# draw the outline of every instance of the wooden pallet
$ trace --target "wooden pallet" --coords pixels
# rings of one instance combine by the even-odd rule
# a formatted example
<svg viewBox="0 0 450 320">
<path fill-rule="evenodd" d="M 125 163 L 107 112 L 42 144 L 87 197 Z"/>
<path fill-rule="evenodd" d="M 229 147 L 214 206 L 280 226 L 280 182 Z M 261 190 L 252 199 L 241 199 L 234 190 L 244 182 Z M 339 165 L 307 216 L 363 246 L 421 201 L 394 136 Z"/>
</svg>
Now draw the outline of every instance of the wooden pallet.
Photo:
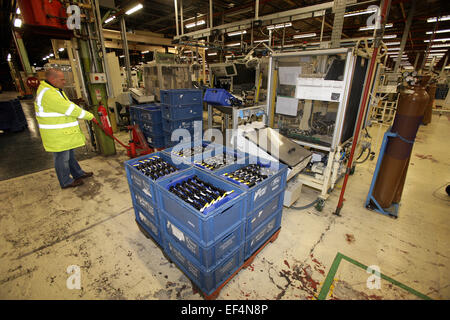
<svg viewBox="0 0 450 320">
<path fill-rule="evenodd" d="M 261 250 L 263 250 L 265 246 L 271 242 L 273 242 L 277 239 L 279 234 L 281 230 L 281 226 L 276 232 L 274 232 L 272 236 L 251 256 L 221 285 L 211 294 L 207 295 L 200 290 L 191 280 L 194 294 L 199 293 L 203 296 L 205 300 L 215 300 L 219 295 L 223 287 L 237 275 L 241 269 L 249 267 L 253 262 L 255 258 Z"/>
</svg>

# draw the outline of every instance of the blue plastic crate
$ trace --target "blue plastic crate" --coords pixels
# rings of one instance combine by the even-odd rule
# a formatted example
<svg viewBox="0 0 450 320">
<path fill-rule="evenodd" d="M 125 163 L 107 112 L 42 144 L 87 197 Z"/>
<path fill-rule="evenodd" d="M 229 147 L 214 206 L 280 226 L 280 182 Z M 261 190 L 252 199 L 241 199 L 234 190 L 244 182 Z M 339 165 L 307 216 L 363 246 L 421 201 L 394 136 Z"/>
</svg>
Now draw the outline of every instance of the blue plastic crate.
<svg viewBox="0 0 450 320">
<path fill-rule="evenodd" d="M 246 211 L 249 216 L 256 208 L 261 206 L 267 199 L 269 195 L 277 194 L 279 192 L 285 190 L 286 186 L 287 174 L 288 167 L 286 165 L 279 162 L 267 161 L 261 162 L 257 159 L 256 163 L 264 166 L 268 166 L 272 168 L 278 168 L 278 171 L 266 179 L 249 188 L 242 184 L 232 179 L 226 177 L 224 174 L 232 172 L 255 162 L 253 157 L 247 157 L 245 160 L 245 164 L 234 164 L 222 169 L 213 172 L 213 174 L 222 178 L 238 186 L 247 192 L 247 198 Z"/>
<path fill-rule="evenodd" d="M 240 268 L 244 261 L 244 247 L 243 245 L 229 255 L 229 257 L 220 262 L 217 266 L 211 269 L 205 269 L 190 258 L 190 254 L 181 248 L 177 243 L 173 243 L 169 241 L 166 241 L 165 246 L 165 252 L 169 257 L 193 283 L 195 283 L 200 290 L 206 295 L 210 295 L 215 291 L 232 275 Z"/>
<path fill-rule="evenodd" d="M 211 105 L 228 106 L 232 105 L 231 104 L 231 100 L 234 98 L 232 94 L 230 94 L 227 90 L 223 89 L 213 88 L 209 88 L 207 89 L 206 89 L 203 101 Z"/>
<path fill-rule="evenodd" d="M 161 104 L 161 108 L 162 116 L 165 119 L 174 121 L 175 120 L 182 120 L 187 119 L 198 118 L 203 117 L 203 106 L 200 102 L 200 104 L 185 105 L 181 106 L 176 106 Z"/>
<path fill-rule="evenodd" d="M 177 225 L 182 226 L 184 230 L 188 230 L 196 239 L 200 244 L 206 247 L 211 245 L 227 234 L 240 223 L 244 222 L 245 214 L 244 210 L 245 194 L 243 191 L 232 184 L 197 168 L 191 168 L 173 175 L 166 179 L 157 182 L 156 186 L 159 190 L 159 208 L 176 221 Z M 169 187 L 194 176 L 196 176 L 201 180 L 227 192 L 233 192 L 206 209 L 202 212 L 184 201 L 176 195 L 169 191 Z"/>
<path fill-rule="evenodd" d="M 153 104 L 155 105 L 149 105 L 145 107 L 140 107 L 142 108 L 138 109 L 140 113 L 140 119 L 141 121 L 145 121 L 148 123 L 157 124 L 161 123 L 162 119 L 162 114 L 161 109 L 159 105 Z"/>
<path fill-rule="evenodd" d="M 246 235 L 245 248 L 245 261 L 256 252 L 260 247 L 262 245 L 279 229 L 281 225 L 282 209 L 281 209 L 276 212 L 255 230 L 250 235 Z"/>
<path fill-rule="evenodd" d="M 187 105 L 192 104 L 202 104 L 202 100 L 203 94 L 202 90 L 192 89 L 171 89 L 169 90 L 160 90 L 160 97 L 161 103 L 168 105 L 177 106 Z"/>
<path fill-rule="evenodd" d="M 158 200 L 157 194 L 158 190 L 154 187 L 155 183 L 152 179 L 146 176 L 133 167 L 133 165 L 137 164 L 141 161 L 155 156 L 159 156 L 164 160 L 174 166 L 181 171 L 185 169 L 191 167 L 184 163 L 174 163 L 171 158 L 171 157 L 166 154 L 160 152 L 156 152 L 151 154 L 142 156 L 134 159 L 129 160 L 125 162 L 125 166 L 128 182 L 131 189 L 132 186 L 147 196 L 149 201 L 154 204 L 156 204 Z M 162 180 L 173 175 L 178 172 L 173 173 L 168 175 L 160 178 L 156 181 Z"/>
<path fill-rule="evenodd" d="M 196 239 L 195 235 L 192 235 L 190 230 L 187 230 L 177 223 L 177 221 L 168 214 L 161 210 L 161 227 L 165 238 L 172 243 L 176 243 L 190 254 L 195 262 L 207 269 L 214 267 L 244 243 L 245 237 L 245 226 L 242 222 L 220 239 L 209 246 L 204 246 Z"/>
<path fill-rule="evenodd" d="M 170 133 L 175 130 L 177 129 L 181 129 L 194 130 L 194 125 L 196 125 L 197 125 L 200 130 L 198 131 L 202 131 L 202 117 L 193 117 L 195 118 L 180 120 L 170 120 L 163 118 L 162 120 L 162 124 L 163 130 Z M 198 123 L 194 124 L 194 122 Z"/>
<path fill-rule="evenodd" d="M 271 216 L 276 212 L 283 209 L 283 203 L 284 199 L 285 191 L 282 191 L 272 196 L 264 203 L 258 208 L 251 213 L 246 220 L 246 230 L 245 228 L 246 236 L 247 240 L 255 230 L 261 225 Z"/>
<path fill-rule="evenodd" d="M 136 220 L 151 237 L 162 247 L 164 247 L 164 242 L 162 234 L 161 229 L 158 223 L 151 219 L 147 212 L 138 206 L 134 206 Z"/>
<path fill-rule="evenodd" d="M 129 186 L 133 205 L 135 208 L 137 204 L 140 208 L 141 208 L 146 211 L 147 215 L 151 217 L 156 223 L 160 223 L 160 219 L 156 205 L 152 198 L 151 198 L 132 185 Z"/>
<path fill-rule="evenodd" d="M 156 124 L 149 121 L 141 120 L 139 124 L 139 126 L 142 132 L 146 135 L 161 136 L 162 134 L 163 127 L 161 122 L 157 123 Z"/>
<path fill-rule="evenodd" d="M 145 132 L 143 132 L 145 138 L 147 142 L 151 147 L 156 148 L 162 148 L 166 147 L 166 143 L 164 135 L 157 135 L 149 134 Z"/>
</svg>

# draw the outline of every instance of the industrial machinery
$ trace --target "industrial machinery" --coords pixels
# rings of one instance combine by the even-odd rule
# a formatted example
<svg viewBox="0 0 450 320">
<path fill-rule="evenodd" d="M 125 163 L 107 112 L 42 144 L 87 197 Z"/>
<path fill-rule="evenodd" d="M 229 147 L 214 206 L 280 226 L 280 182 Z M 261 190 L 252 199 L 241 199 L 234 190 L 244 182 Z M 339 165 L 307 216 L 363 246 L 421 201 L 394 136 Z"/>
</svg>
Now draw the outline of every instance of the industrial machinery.
<svg viewBox="0 0 450 320">
<path fill-rule="evenodd" d="M 166 55 L 164 59 L 158 56 L 155 60 L 143 65 L 143 78 L 145 90 L 145 94 L 149 96 L 153 95 L 156 100 L 160 101 L 160 90 L 175 89 L 188 89 L 193 88 L 191 73 L 192 75 L 191 69 L 189 64 L 184 64 L 176 63 L 174 55 Z"/>
<path fill-rule="evenodd" d="M 334 187 L 337 180 L 345 174 L 347 158 L 351 147 L 357 117 L 361 107 L 361 97 L 365 82 L 372 79 L 366 79 L 369 59 L 354 53 L 353 49 L 347 48 L 340 48 L 284 53 L 274 53 L 271 58 L 269 69 L 269 81 L 267 105 L 268 122 L 269 126 L 279 129 L 281 133 L 294 141 L 300 146 L 308 149 L 312 154 L 310 161 L 306 167 L 298 176 L 298 184 L 304 184 L 320 191 L 319 201 L 315 208 L 321 210 L 329 193 Z"/>
</svg>

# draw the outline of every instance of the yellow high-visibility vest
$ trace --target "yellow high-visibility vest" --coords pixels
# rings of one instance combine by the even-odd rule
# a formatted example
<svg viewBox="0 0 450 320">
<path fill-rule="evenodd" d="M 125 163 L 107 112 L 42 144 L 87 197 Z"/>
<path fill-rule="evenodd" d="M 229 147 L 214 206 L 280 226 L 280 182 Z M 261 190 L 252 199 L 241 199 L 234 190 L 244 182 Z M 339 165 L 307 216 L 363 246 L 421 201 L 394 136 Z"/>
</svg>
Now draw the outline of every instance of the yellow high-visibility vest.
<svg viewBox="0 0 450 320">
<path fill-rule="evenodd" d="M 57 88 L 45 81 L 41 81 L 40 85 L 38 88 L 34 105 L 40 133 L 44 148 L 48 152 L 59 152 L 80 147 L 85 145 L 85 137 L 79 126 L 78 119 L 91 120 L 95 115 L 81 108 L 69 100 L 63 90 Z"/>
</svg>

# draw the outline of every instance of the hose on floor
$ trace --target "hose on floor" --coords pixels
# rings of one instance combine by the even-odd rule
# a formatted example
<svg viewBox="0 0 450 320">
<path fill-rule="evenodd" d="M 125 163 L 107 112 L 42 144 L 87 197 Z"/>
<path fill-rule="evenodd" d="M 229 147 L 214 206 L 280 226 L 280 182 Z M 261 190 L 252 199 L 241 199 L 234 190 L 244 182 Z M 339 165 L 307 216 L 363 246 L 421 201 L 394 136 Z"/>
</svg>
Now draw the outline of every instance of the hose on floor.
<svg viewBox="0 0 450 320">
<path fill-rule="evenodd" d="M 318 198 L 309 204 L 304 206 L 298 207 L 289 207 L 290 209 L 303 210 L 309 208 L 313 206 L 317 203 L 319 202 L 320 198 Z"/>
</svg>

